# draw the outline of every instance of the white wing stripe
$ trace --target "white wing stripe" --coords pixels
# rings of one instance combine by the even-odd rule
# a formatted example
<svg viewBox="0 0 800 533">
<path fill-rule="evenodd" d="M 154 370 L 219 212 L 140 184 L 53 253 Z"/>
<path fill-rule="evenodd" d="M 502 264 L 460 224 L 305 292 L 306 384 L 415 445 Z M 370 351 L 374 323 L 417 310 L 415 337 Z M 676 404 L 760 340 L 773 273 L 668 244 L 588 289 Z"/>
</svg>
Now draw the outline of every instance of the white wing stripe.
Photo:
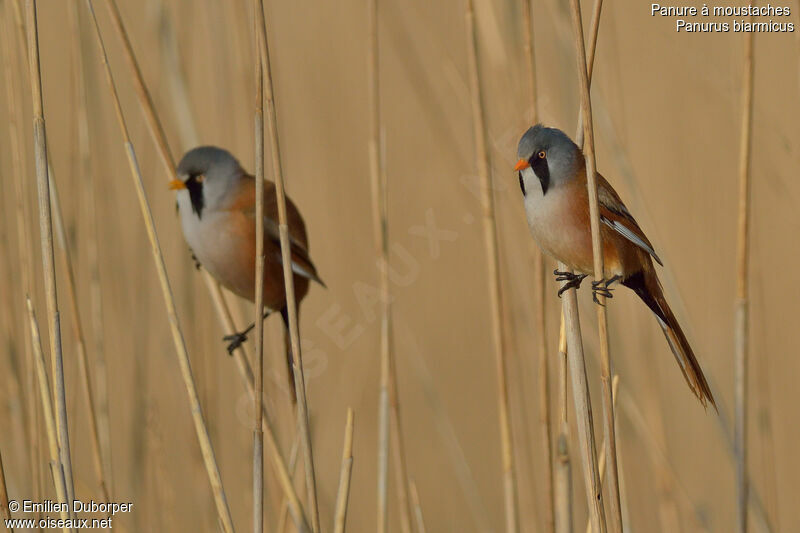
<svg viewBox="0 0 800 533">
<path fill-rule="evenodd" d="M 650 246 L 632 231 L 623 225 L 601 216 L 601 221 L 650 254 L 659 264 L 663 266 L 662 262 L 651 246 Z"/>
</svg>

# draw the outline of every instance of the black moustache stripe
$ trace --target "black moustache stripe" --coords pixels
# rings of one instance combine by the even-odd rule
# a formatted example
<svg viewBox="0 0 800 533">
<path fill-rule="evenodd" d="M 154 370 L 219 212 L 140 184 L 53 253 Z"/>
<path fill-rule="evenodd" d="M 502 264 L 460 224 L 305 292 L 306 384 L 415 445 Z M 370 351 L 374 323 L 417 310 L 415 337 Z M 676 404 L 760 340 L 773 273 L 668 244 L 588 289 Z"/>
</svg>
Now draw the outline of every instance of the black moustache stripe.
<svg viewBox="0 0 800 533">
<path fill-rule="evenodd" d="M 203 188 L 203 184 L 197 180 L 195 175 L 191 175 L 185 183 L 190 196 L 193 212 L 197 214 L 198 218 L 202 218 L 202 212 L 204 208 Z"/>
<path fill-rule="evenodd" d="M 542 192 L 543 196 L 546 194 L 549 187 L 550 180 L 550 176 L 549 169 L 546 159 L 535 158 L 531 165 L 533 170 L 540 182 L 542 187 Z"/>
</svg>

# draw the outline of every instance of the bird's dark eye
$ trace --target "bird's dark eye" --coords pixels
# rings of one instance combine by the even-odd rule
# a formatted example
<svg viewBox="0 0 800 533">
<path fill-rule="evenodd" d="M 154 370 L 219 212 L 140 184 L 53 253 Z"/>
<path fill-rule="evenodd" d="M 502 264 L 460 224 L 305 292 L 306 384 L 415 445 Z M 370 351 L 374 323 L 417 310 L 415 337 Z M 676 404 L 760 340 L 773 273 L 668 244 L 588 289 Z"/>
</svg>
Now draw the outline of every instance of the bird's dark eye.
<svg viewBox="0 0 800 533">
<path fill-rule="evenodd" d="M 543 151 L 539 151 L 538 155 L 537 153 L 539 159 L 545 159 L 547 154 L 546 155 L 546 151 L 542 150 Z"/>
</svg>

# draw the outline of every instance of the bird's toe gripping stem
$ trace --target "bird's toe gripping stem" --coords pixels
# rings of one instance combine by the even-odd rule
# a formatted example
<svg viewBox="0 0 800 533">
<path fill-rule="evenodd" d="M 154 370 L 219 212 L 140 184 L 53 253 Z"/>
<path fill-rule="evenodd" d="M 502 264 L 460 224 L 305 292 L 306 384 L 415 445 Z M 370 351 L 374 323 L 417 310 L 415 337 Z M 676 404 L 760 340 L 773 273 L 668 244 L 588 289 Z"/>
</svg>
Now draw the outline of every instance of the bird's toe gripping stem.
<svg viewBox="0 0 800 533">
<path fill-rule="evenodd" d="M 248 338 L 246 333 L 242 332 L 238 332 L 233 334 L 224 336 L 223 340 L 229 343 L 227 346 L 227 350 L 229 355 L 233 355 L 233 352 L 243 344 Z"/>
<path fill-rule="evenodd" d="M 566 281 L 566 283 L 561 287 L 557 293 L 558 297 L 561 297 L 562 293 L 571 288 L 579 288 L 581 283 L 588 275 L 582 274 L 575 274 L 571 272 L 556 270 L 552 271 L 556 277 L 556 281 L 559 282 Z"/>
<path fill-rule="evenodd" d="M 603 297 L 608 299 L 613 298 L 612 289 L 610 286 L 621 278 L 619 274 L 609 279 L 603 279 L 592 282 L 593 300 L 597 305 L 604 305 L 598 300 L 598 295 L 602 295 Z"/>
</svg>

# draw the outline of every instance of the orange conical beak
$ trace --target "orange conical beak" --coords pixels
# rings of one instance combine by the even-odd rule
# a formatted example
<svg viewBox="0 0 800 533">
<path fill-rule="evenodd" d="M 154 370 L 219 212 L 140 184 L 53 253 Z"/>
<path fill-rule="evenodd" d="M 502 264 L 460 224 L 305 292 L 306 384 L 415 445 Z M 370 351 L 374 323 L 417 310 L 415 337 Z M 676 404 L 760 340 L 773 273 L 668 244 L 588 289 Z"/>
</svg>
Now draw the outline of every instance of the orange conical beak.
<svg viewBox="0 0 800 533">
<path fill-rule="evenodd" d="M 177 190 L 186 189 L 186 185 L 183 181 L 176 179 L 169 182 L 168 187 L 171 190 Z"/>
<path fill-rule="evenodd" d="M 514 168 L 515 171 L 520 171 L 530 167 L 530 165 L 528 161 L 524 159 L 520 159 L 516 164 Z"/>
</svg>

